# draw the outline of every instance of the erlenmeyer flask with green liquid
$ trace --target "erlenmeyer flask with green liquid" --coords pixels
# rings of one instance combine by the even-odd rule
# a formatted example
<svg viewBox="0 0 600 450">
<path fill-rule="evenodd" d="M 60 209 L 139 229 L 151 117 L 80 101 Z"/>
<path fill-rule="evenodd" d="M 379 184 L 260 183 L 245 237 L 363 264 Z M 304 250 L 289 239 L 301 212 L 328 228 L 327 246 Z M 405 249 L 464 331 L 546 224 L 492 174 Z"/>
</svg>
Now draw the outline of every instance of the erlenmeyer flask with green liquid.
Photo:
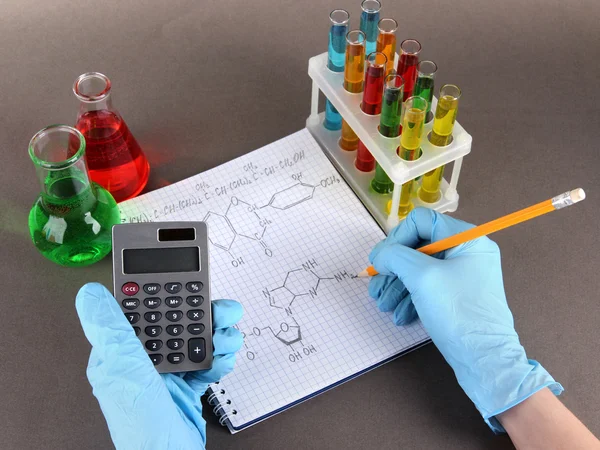
<svg viewBox="0 0 600 450">
<path fill-rule="evenodd" d="M 112 226 L 120 222 L 120 213 L 117 205 L 110 193 L 100 186 L 90 181 L 85 159 L 85 138 L 77 129 L 64 125 L 53 125 L 39 131 L 31 140 L 29 146 L 29 154 L 35 166 L 38 179 L 41 185 L 41 193 L 35 202 L 29 214 L 29 228 L 31 237 L 38 250 L 47 258 L 63 266 L 84 266 L 99 261 L 111 251 Z"/>
</svg>

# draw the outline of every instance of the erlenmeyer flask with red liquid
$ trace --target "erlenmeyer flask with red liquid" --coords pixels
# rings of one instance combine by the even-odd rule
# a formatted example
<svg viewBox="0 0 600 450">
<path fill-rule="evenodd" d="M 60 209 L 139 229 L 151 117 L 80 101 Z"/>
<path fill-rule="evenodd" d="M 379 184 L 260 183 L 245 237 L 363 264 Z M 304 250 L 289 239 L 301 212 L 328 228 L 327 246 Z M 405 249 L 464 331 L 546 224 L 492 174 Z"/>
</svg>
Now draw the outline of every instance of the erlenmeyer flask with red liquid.
<svg viewBox="0 0 600 450">
<path fill-rule="evenodd" d="M 111 82 L 105 75 L 95 72 L 89 72 L 78 77 L 73 86 L 73 92 L 80 101 L 76 127 L 84 136 L 86 141 L 86 159 L 91 179 L 105 188 L 111 193 L 117 202 L 123 201 L 134 197 L 140 193 L 147 183 L 149 174 L 149 164 L 139 145 L 129 130 L 125 122 L 116 109 L 112 105 L 111 96 Z"/>
</svg>

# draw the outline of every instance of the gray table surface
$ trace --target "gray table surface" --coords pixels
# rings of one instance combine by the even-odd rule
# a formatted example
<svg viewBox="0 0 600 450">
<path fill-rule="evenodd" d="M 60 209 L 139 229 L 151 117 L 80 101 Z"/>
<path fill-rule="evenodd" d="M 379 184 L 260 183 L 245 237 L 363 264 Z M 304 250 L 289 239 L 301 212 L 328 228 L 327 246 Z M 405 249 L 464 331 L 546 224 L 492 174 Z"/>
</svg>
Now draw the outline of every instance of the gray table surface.
<svg viewBox="0 0 600 450">
<path fill-rule="evenodd" d="M 4 290 L 0 318 L 0 449 L 104 449 L 112 446 L 106 425 L 85 375 L 89 346 L 82 333 L 74 307 L 75 293 L 84 282 L 96 280 L 111 285 L 110 259 L 84 269 L 61 268 L 40 257 L 27 236 L 27 213 L 39 189 L 26 149 L 31 135 L 50 123 L 73 123 L 78 105 L 70 90 L 73 79 L 85 71 L 100 71 L 112 78 L 114 101 L 151 161 L 152 169 L 148 190 L 192 176 L 301 129 L 309 112 L 311 83 L 306 73 L 308 58 L 326 50 L 329 11 L 339 6 L 350 10 L 353 28 L 358 26 L 359 1 L 178 1 L 0 0 L 0 150 L 2 154 L 0 216 L 0 284 Z M 599 152 L 597 135 L 600 130 L 597 84 L 600 71 L 598 27 L 600 4 L 595 0 L 543 1 L 539 0 L 396 2 L 385 0 L 382 15 L 395 17 L 400 23 L 398 38 L 418 38 L 423 45 L 422 57 L 435 60 L 440 66 L 438 84 L 452 82 L 464 88 L 458 119 L 473 136 L 473 151 L 465 160 L 459 186 L 461 201 L 455 216 L 477 224 L 581 185 L 589 198 L 580 205 L 505 231 L 494 237 L 502 251 L 506 292 L 523 345 L 531 358 L 538 359 L 566 388 L 562 400 L 594 432 L 600 435 L 599 282 Z M 494 436 L 486 427 L 435 347 L 430 345 L 232 437 L 207 411 L 209 448 L 348 448 L 512 448 L 507 436 Z"/>
</svg>

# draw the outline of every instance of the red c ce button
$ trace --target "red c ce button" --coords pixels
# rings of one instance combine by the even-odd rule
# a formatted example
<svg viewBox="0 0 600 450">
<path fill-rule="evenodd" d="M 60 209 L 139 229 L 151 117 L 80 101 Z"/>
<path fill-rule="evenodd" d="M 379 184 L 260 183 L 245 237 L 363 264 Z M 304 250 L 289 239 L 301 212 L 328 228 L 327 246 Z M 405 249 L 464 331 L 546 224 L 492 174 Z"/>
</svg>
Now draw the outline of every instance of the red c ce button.
<svg viewBox="0 0 600 450">
<path fill-rule="evenodd" d="M 137 294 L 139 290 L 139 285 L 134 282 L 126 282 L 122 287 L 122 291 L 124 294 L 128 296 L 132 296 Z"/>
</svg>

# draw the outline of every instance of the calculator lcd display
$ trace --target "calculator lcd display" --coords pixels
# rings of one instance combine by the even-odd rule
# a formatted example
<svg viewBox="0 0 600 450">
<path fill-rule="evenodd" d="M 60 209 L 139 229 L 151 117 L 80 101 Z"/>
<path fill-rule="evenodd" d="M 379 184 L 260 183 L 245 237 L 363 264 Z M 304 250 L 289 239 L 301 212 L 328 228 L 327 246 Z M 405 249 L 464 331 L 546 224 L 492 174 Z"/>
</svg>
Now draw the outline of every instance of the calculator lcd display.
<svg viewBox="0 0 600 450">
<path fill-rule="evenodd" d="M 160 273 L 187 272 L 197 272 L 200 270 L 199 251 L 199 247 L 167 247 L 163 248 L 133 249 L 123 249 L 123 274 Z"/>
</svg>

